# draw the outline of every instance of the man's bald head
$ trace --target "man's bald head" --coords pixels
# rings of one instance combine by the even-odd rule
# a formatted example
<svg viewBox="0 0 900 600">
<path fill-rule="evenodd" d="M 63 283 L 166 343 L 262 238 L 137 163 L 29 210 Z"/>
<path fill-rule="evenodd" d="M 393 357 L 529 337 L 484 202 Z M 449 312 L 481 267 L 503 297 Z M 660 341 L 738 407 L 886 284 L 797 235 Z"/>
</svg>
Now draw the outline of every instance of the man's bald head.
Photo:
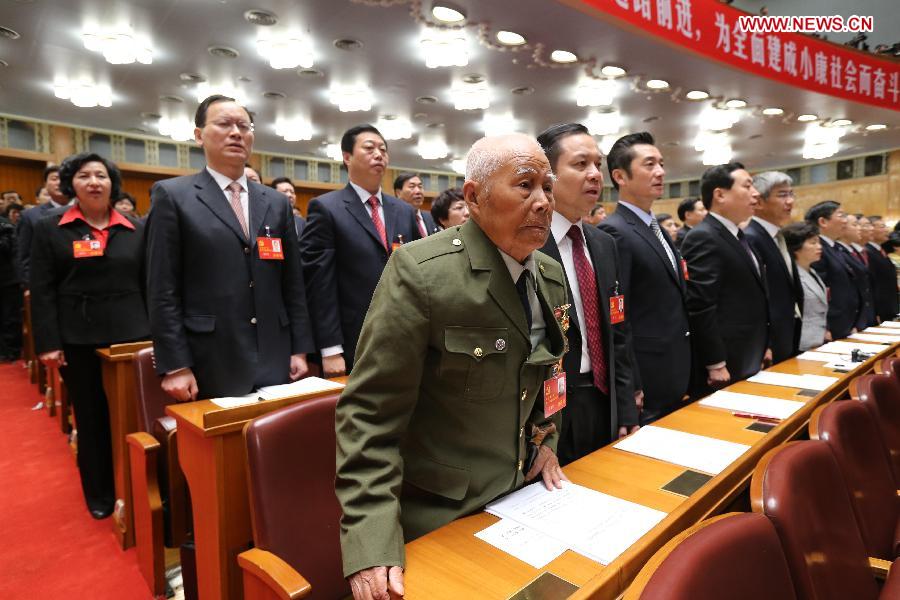
<svg viewBox="0 0 900 600">
<path fill-rule="evenodd" d="M 516 153 L 527 153 L 537 151 L 543 152 L 534 139 L 526 135 L 516 133 L 504 135 L 484 137 L 475 142 L 468 153 L 466 164 L 466 180 L 479 183 L 485 193 L 489 193 L 491 176 L 506 162 L 512 158 Z"/>
</svg>

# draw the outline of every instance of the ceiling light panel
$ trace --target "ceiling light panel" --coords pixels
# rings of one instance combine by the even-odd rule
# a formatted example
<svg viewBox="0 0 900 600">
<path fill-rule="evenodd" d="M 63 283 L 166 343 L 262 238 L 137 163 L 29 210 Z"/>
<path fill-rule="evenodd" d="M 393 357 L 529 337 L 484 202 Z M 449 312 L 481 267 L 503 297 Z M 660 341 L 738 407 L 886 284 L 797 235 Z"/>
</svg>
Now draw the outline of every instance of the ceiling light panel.
<svg viewBox="0 0 900 600">
<path fill-rule="evenodd" d="M 131 64 L 137 62 L 143 64 L 152 64 L 153 52 L 148 39 L 144 36 L 139 36 L 128 26 L 106 28 L 94 27 L 86 28 L 82 34 L 82 40 L 84 47 L 88 50 L 101 53 L 109 64 Z"/>
<path fill-rule="evenodd" d="M 461 82 L 454 85 L 451 89 L 451 99 L 454 105 L 457 110 L 470 110 L 485 109 L 489 108 L 491 100 L 491 92 L 487 82 L 482 81 L 478 83 L 465 83 Z"/>
<path fill-rule="evenodd" d="M 409 139 L 412 137 L 412 124 L 409 119 L 385 115 L 377 121 L 375 126 L 382 134 L 387 141 Z"/>
<path fill-rule="evenodd" d="M 105 107 L 111 107 L 112 103 L 112 92 L 109 86 L 97 84 L 87 80 L 70 81 L 63 79 L 59 79 L 54 84 L 54 94 L 58 99 L 68 100 L 75 106 L 80 108 Z"/>
<path fill-rule="evenodd" d="M 497 32 L 495 37 L 500 44 L 508 46 L 515 46 L 524 45 L 526 42 L 526 37 L 514 32 L 501 30 Z"/>
<path fill-rule="evenodd" d="M 311 68 L 314 63 L 314 59 L 311 41 L 309 37 L 296 33 L 288 33 L 276 36 L 271 34 L 264 30 L 257 40 L 257 49 L 260 55 L 267 59 L 273 69 Z"/>
<path fill-rule="evenodd" d="M 445 29 L 425 28 L 422 32 L 420 39 L 420 47 L 426 67 L 431 68 L 458 66 L 466 66 L 468 62 L 469 45 L 466 33 L 463 29 Z"/>
<path fill-rule="evenodd" d="M 615 97 L 618 86 L 616 82 L 612 80 L 594 79 L 585 79 L 576 87 L 576 102 L 577 106 L 608 106 L 612 104 Z"/>
<path fill-rule="evenodd" d="M 329 92 L 329 100 L 332 104 L 336 105 L 341 112 L 349 112 L 366 111 L 371 110 L 373 99 L 373 93 L 368 86 L 361 84 L 346 86 L 337 86 L 332 88 Z"/>
</svg>

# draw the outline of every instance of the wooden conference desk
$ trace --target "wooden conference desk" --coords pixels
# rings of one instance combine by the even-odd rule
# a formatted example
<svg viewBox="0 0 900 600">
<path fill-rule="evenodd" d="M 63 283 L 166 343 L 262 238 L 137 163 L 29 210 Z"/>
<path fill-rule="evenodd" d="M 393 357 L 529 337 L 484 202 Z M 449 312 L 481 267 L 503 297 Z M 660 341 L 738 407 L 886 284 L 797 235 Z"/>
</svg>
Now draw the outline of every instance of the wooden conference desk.
<svg viewBox="0 0 900 600">
<path fill-rule="evenodd" d="M 663 486 L 684 471 L 683 467 L 616 449 L 610 445 L 565 467 L 564 472 L 575 483 L 668 513 L 666 518 L 609 565 L 604 566 L 572 551 L 566 551 L 543 568 L 536 569 L 475 537 L 475 533 L 499 520 L 484 512 L 460 519 L 408 544 L 406 548 L 405 597 L 409 600 L 431 600 L 469 598 L 506 599 L 543 572 L 550 572 L 581 587 L 570 599 L 612 599 L 622 594 L 648 559 L 673 536 L 705 518 L 721 512 L 747 488 L 754 468 L 766 451 L 804 433 L 811 414 L 820 405 L 846 396 L 850 380 L 873 369 L 874 361 L 893 352 L 897 345 L 892 345 L 845 375 L 823 367 L 824 363 L 789 359 L 767 370 L 784 373 L 823 375 L 842 377 L 836 384 L 812 397 L 798 395 L 799 389 L 743 382 L 726 387 L 730 391 L 795 400 L 808 400 L 805 407 L 764 435 L 745 429 L 753 420 L 736 417 L 727 411 L 689 404 L 655 423 L 660 426 L 752 446 L 750 450 L 688 498 L 662 490 Z"/>
<path fill-rule="evenodd" d="M 340 392 L 326 391 L 225 409 L 208 400 L 169 405 L 165 412 L 176 419 L 179 462 L 187 480 L 191 498 L 199 596 L 203 600 L 235 600 L 243 597 L 242 578 L 236 556 L 251 547 L 252 535 L 246 469 L 246 457 L 243 427 L 250 420 L 283 407 L 305 400 Z M 344 384 L 346 377 L 334 379 Z"/>
<path fill-rule="evenodd" d="M 108 402 L 111 431 L 115 488 L 117 509 L 113 513 L 113 530 L 121 547 L 126 549 L 134 545 L 134 532 L 129 453 L 126 435 L 138 431 L 137 407 L 133 361 L 135 353 L 152 345 L 150 340 L 132 343 L 118 344 L 95 350 L 101 361 L 103 385 Z"/>
</svg>

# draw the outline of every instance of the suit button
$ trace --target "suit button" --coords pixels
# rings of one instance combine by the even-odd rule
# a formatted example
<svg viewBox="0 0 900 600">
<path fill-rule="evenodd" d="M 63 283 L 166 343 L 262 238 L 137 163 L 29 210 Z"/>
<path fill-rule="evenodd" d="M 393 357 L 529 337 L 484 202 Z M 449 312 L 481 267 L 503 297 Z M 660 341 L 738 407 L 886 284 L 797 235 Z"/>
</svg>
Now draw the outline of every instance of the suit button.
<svg viewBox="0 0 900 600">
<path fill-rule="evenodd" d="M 245 254 L 249 254 L 250 252 L 250 248 L 248 247 L 244 247 L 244 252 Z"/>
<path fill-rule="evenodd" d="M 255 284 L 254 281 L 250 281 L 249 283 L 249 287 L 252 288 L 253 288 Z"/>
<path fill-rule="evenodd" d="M 527 389 L 522 389 L 520 398 L 523 403 L 526 400 L 527 396 Z"/>
<path fill-rule="evenodd" d="M 520 471 L 522 470 L 524 464 L 522 460 L 519 460 L 517 466 L 517 470 Z"/>
<path fill-rule="evenodd" d="M 250 320 L 250 322 L 252 325 L 256 325 L 257 324 L 257 320 L 256 317 L 252 317 Z"/>
</svg>

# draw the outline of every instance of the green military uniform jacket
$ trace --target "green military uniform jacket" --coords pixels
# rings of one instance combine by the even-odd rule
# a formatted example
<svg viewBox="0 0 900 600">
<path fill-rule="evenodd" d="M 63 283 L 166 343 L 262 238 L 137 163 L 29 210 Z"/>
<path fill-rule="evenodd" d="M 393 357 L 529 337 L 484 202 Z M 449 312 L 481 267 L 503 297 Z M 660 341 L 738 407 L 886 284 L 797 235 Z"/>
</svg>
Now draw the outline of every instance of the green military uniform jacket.
<svg viewBox="0 0 900 600">
<path fill-rule="evenodd" d="M 523 308 L 508 269 L 499 252 L 474 221 L 398 248 L 392 255 L 376 289 L 362 329 L 356 363 L 336 410 L 337 458 L 336 492 L 342 506 L 341 539 L 345 575 L 374 566 L 405 564 L 404 543 L 474 511 L 523 484 L 522 464 L 526 459 L 530 424 L 561 423 L 560 413 L 544 418 L 542 386 L 565 351 L 565 336 L 553 310 L 566 304 L 567 292 L 562 265 L 542 253 L 535 252 L 537 293 L 546 323 L 546 339 L 532 351 Z M 556 451 L 556 434 L 543 441 Z"/>
</svg>

